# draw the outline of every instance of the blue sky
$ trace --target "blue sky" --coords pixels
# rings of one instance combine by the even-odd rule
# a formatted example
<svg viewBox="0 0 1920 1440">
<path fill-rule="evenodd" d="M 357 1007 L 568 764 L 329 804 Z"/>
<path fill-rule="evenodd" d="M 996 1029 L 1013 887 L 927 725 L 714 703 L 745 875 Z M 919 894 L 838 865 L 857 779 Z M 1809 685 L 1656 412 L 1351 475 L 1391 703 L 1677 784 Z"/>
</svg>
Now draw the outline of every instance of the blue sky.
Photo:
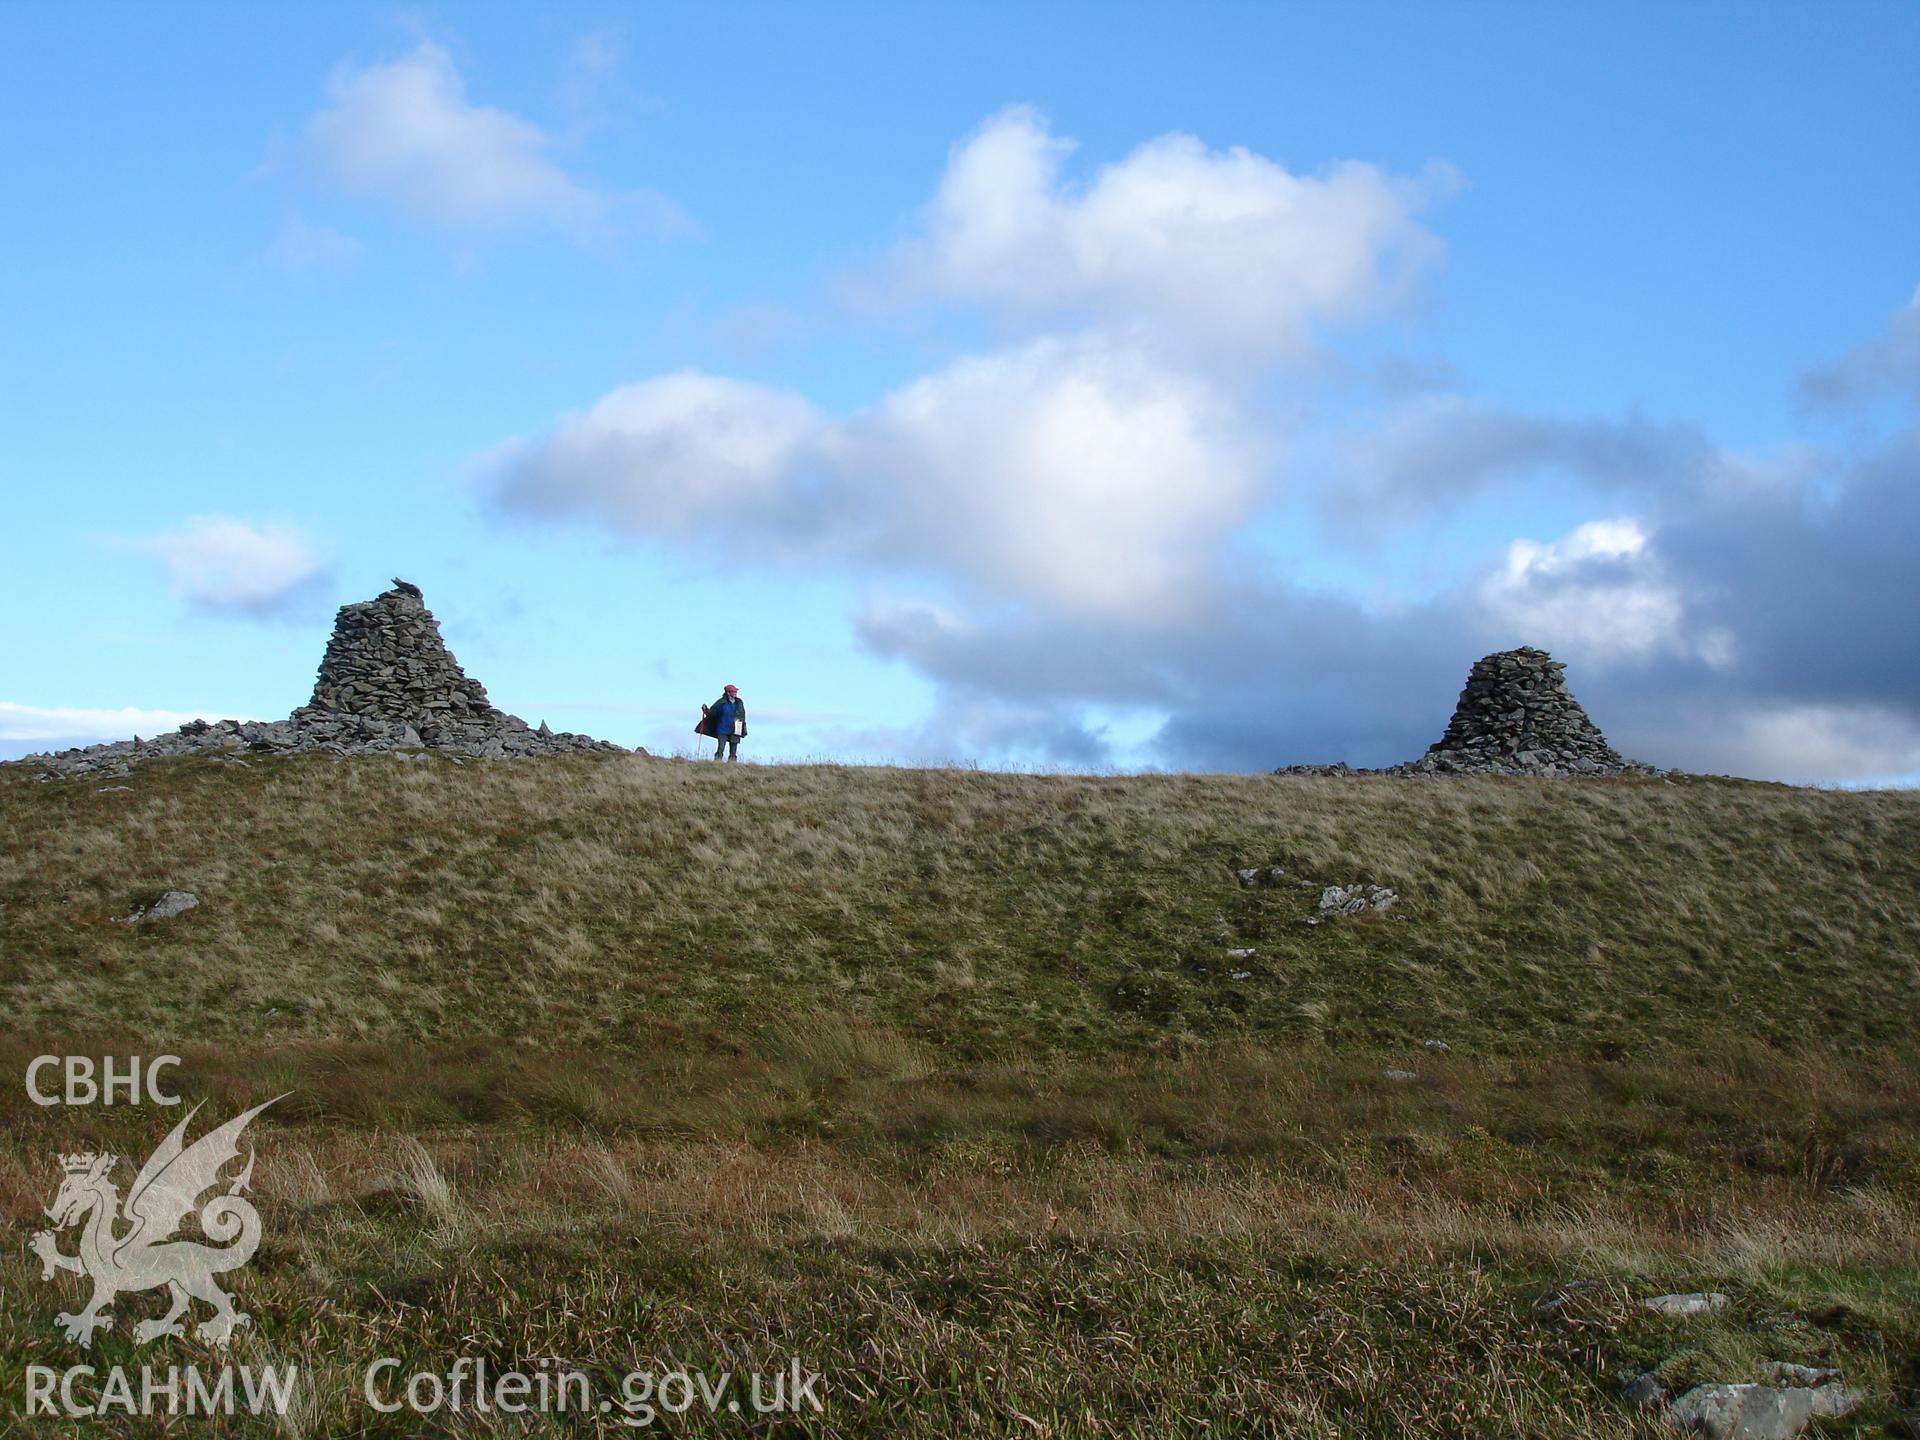
<svg viewBox="0 0 1920 1440">
<path fill-rule="evenodd" d="M 515 714 L 659 750 L 686 744 L 699 702 L 734 680 L 753 706 L 755 756 L 1253 770 L 1296 760 L 1394 761 L 1436 739 L 1472 658 L 1513 643 L 1545 644 L 1617 746 L 1654 762 L 1799 780 L 1854 781 L 1920 773 L 1920 616 L 1909 574 L 1920 537 L 1920 9 L 1910 6 L 545 6 L 88 6 L 0 7 L 5 226 L 0 228 L 1 754 L 155 729 L 192 714 L 280 716 L 305 699 L 335 605 L 416 580 L 463 663 Z"/>
</svg>

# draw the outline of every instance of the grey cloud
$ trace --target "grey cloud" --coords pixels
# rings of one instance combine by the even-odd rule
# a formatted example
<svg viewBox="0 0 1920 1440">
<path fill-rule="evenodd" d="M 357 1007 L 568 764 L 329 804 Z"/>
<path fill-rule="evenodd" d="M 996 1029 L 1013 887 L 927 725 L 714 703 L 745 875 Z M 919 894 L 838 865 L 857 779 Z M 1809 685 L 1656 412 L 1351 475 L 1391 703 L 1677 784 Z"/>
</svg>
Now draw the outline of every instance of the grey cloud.
<svg viewBox="0 0 1920 1440">
<path fill-rule="evenodd" d="M 1901 396 L 1920 404 L 1920 292 L 1913 301 L 1890 317 L 1884 333 L 1860 345 L 1836 362 L 1812 369 L 1801 377 L 1800 400 L 1807 410 L 1836 412 L 1854 408 L 1888 395 Z"/>
<path fill-rule="evenodd" d="M 926 720 L 906 727 L 841 726 L 826 734 L 835 753 L 902 764 L 945 766 L 992 756 L 996 762 L 1083 769 L 1111 768 L 1112 750 L 1101 732 L 1078 716 L 1072 704 L 1009 701 L 1006 697 L 961 689 L 947 689 Z"/>
<path fill-rule="evenodd" d="M 1348 600 L 1267 580 L 1251 583 L 1214 605 L 1193 627 L 1150 634 L 1099 621 L 1066 621 L 1039 611 L 1009 612 L 977 625 L 908 609 L 869 612 L 859 619 L 858 635 L 876 653 L 912 664 L 951 697 L 964 697 L 972 707 L 1002 705 L 1007 723 L 996 727 L 975 722 L 975 734 L 1020 736 L 1019 718 L 1040 715 L 1057 728 L 1092 705 L 1148 708 L 1169 714 L 1155 742 L 1156 759 L 1176 767 L 1258 769 L 1297 759 L 1342 759 L 1369 764 L 1407 757 L 1428 727 L 1438 736 L 1466 667 L 1446 661 L 1438 615 L 1424 609 L 1384 622 Z M 1429 724 L 1412 696 L 1431 691 L 1438 714 Z"/>
<path fill-rule="evenodd" d="M 1686 579 L 1689 611 L 1694 623 L 1729 627 L 1740 639 L 1739 669 L 1743 682 L 1773 696 L 1891 704 L 1920 711 L 1920 587 L 1914 579 L 1920 556 L 1920 426 L 1904 430 L 1865 456 L 1815 472 L 1802 485 L 1750 494 L 1722 494 L 1690 504 L 1663 523 L 1656 542 L 1669 568 Z"/>
<path fill-rule="evenodd" d="M 1171 698 L 1173 692 L 1153 650 L 1141 644 L 1130 629 L 1052 615 L 1024 608 L 1004 609 L 977 620 L 918 605 L 871 604 L 853 617 L 855 639 L 879 657 L 906 661 L 957 690 L 1000 697 L 1017 704 L 1030 704 L 1051 695 L 1068 694 L 1083 700 L 1134 703 Z"/>
<path fill-rule="evenodd" d="M 1651 644 L 1625 653 L 1585 639 L 1549 647 L 1570 664 L 1569 682 L 1596 721 L 1624 752 L 1655 763 L 1795 780 L 1831 780 L 1920 770 L 1920 592 L 1910 580 L 1920 521 L 1920 430 L 1906 430 L 1856 462 L 1811 470 L 1789 484 L 1771 476 L 1745 487 L 1727 482 L 1725 456 L 1706 468 L 1714 477 L 1646 518 L 1650 559 L 1677 599 L 1682 637 L 1725 630 L 1727 654 L 1700 645 Z M 1299 761 L 1381 764 L 1414 757 L 1441 733 L 1469 664 L 1483 652 L 1541 640 L 1525 616 L 1489 609 L 1476 583 L 1390 613 L 1265 576 L 1219 592 L 1193 626 L 1160 633 L 1021 610 L 976 622 L 906 610 L 868 612 L 858 633 L 873 650 L 906 662 L 973 707 L 1002 702 L 1011 732 L 1045 700 L 1049 723 L 1060 724 L 1093 707 L 1136 706 L 1166 715 L 1152 749 L 1160 764 L 1253 771 Z M 1538 575 L 1534 594 L 1547 606 L 1559 592 L 1588 596 L 1598 580 L 1626 584 L 1639 569 L 1603 555 Z"/>
<path fill-rule="evenodd" d="M 1656 423 L 1637 416 L 1624 421 L 1572 421 L 1525 416 L 1451 395 L 1423 402 L 1349 439 L 1337 449 L 1337 473 L 1325 500 L 1343 510 L 1362 504 L 1386 522 L 1406 523 L 1454 506 L 1485 491 L 1543 469 L 1553 469 L 1597 489 L 1663 492 L 1695 484 L 1714 455 L 1713 448 L 1694 426 Z"/>
</svg>

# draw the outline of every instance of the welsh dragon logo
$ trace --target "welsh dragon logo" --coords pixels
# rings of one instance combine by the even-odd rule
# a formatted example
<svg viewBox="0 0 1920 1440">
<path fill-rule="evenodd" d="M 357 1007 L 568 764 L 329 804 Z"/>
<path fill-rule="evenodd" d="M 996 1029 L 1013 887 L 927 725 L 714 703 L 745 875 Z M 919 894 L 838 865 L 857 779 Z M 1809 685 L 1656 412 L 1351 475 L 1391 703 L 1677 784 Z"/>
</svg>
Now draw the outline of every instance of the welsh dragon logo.
<svg viewBox="0 0 1920 1440">
<path fill-rule="evenodd" d="M 235 1327 L 250 1322 L 215 1282 L 215 1276 L 243 1266 L 255 1253 L 261 1233 L 255 1206 L 241 1194 L 251 1178 L 254 1156 L 250 1147 L 243 1169 L 201 1207 L 200 1196 L 222 1183 L 220 1171 L 239 1156 L 241 1135 L 251 1121 L 281 1096 L 258 1105 L 188 1145 L 183 1136 L 199 1105 L 185 1116 L 138 1171 L 123 1206 L 112 1176 L 119 1157 L 89 1152 L 60 1156 L 64 1179 L 47 1216 L 53 1227 L 38 1232 L 29 1244 L 43 1262 L 43 1279 L 53 1279 L 58 1270 L 77 1272 L 93 1281 L 91 1300 L 79 1314 L 62 1312 L 55 1318 L 69 1339 L 89 1348 L 95 1331 L 113 1323 L 108 1308 L 118 1294 L 166 1287 L 172 1304 L 165 1317 L 136 1323 L 133 1336 L 138 1344 L 183 1333 L 182 1319 L 194 1298 L 213 1306 L 214 1314 L 195 1328 L 200 1339 L 225 1347 Z M 198 1205 L 199 1229 L 209 1243 L 177 1236 L 182 1224 Z M 60 1252 L 55 1232 L 72 1228 L 80 1230 L 77 1254 Z"/>
</svg>

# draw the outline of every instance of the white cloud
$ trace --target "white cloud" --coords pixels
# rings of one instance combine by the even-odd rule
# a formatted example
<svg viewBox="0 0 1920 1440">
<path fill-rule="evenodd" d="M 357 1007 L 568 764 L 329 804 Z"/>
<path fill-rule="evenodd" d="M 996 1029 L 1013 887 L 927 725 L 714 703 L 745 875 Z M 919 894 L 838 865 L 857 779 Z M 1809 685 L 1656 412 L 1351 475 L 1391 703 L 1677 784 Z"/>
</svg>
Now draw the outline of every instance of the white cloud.
<svg viewBox="0 0 1920 1440">
<path fill-rule="evenodd" d="M 525 226 L 549 227 L 581 236 L 605 231 L 622 214 L 641 212 L 659 229 L 670 230 L 686 223 L 667 201 L 645 194 L 612 197 L 575 180 L 551 160 L 552 138 L 540 127 L 505 110 L 472 104 L 450 55 L 439 46 L 424 42 L 409 57 L 359 68 L 342 66 L 328 80 L 329 105 L 310 120 L 305 133 L 306 150 L 318 169 L 343 190 L 394 205 L 415 220 L 453 230 Z"/>
<path fill-rule="evenodd" d="M 847 420 L 826 422 L 794 395 L 689 372 L 622 387 L 535 441 L 514 443 L 480 462 L 499 504 L 528 514 L 588 513 L 628 533 L 704 536 L 886 568 L 930 570 L 994 596 L 1157 625 L 1181 618 L 1223 538 L 1246 513 L 1258 491 L 1262 453 L 1229 403 L 1204 383 L 1129 348 L 1092 340 L 1044 342 L 968 359 L 904 387 Z"/>
<path fill-rule="evenodd" d="M 901 294 L 988 303 L 1037 318 L 1087 311 L 1104 321 L 1141 325 L 1163 340 L 1268 353 L 1303 347 L 1313 322 L 1362 314 L 1389 300 L 1409 277 L 1438 258 L 1441 242 L 1412 218 L 1422 205 L 1458 182 L 1440 166 L 1418 181 L 1392 177 L 1372 166 L 1349 163 L 1316 177 L 1300 176 L 1245 148 L 1212 151 L 1191 135 L 1171 134 L 1149 141 L 1078 189 L 1062 182 L 1059 169 L 1075 144 L 1052 134 L 1032 110 L 1015 107 L 995 115 L 955 150 L 925 218 L 925 234 L 894 254 L 892 276 Z"/>
<path fill-rule="evenodd" d="M 73 742 L 157 735 L 197 718 L 214 718 L 211 711 L 179 711 L 133 707 L 115 709 L 74 707 L 36 707 L 0 700 L 0 740 L 60 740 Z"/>
<path fill-rule="evenodd" d="M 995 595 L 1038 603 L 1072 614 L 1099 614 L 1154 625 L 1185 619 L 1224 538 L 1247 514 L 1258 493 L 1264 455 L 1229 401 L 1198 378 L 1158 364 L 1142 351 L 1095 341 L 1042 340 L 1016 350 L 969 358 L 905 387 L 838 429 L 829 452 L 884 519 L 881 543 L 962 577 Z"/>
<path fill-rule="evenodd" d="M 1510 543 L 1501 566 L 1481 580 L 1477 598 L 1492 621 L 1531 643 L 1567 651 L 1587 662 L 1606 662 L 1664 653 L 1694 656 L 1717 669 L 1733 662 L 1733 637 L 1718 627 L 1691 634 L 1680 588 L 1670 580 L 1650 546 L 1647 532 L 1636 518 L 1613 518 L 1582 523 L 1553 543 L 1521 538 Z"/>
<path fill-rule="evenodd" d="M 263 616 L 281 610 L 324 579 L 325 569 L 306 539 L 294 527 L 263 524 L 221 516 L 192 517 L 176 530 L 127 542 L 134 548 L 160 557 L 176 594 L 201 610 Z"/>
<path fill-rule="evenodd" d="M 354 237 L 326 226 L 307 223 L 290 216 L 269 246 L 266 257 L 269 263 L 292 274 L 305 275 L 346 270 L 356 265 L 363 256 L 364 246 Z"/>
<path fill-rule="evenodd" d="M 497 499 L 507 507 L 533 513 L 589 513 L 630 534 L 682 534 L 705 522 L 755 528 L 781 490 L 791 482 L 804 450 L 819 434 L 821 422 L 807 403 L 795 396 L 744 382 L 688 371 L 626 385 L 606 395 L 587 410 L 564 417 L 551 433 L 534 442 L 517 442 L 482 460 L 482 469 L 494 478 Z"/>
</svg>

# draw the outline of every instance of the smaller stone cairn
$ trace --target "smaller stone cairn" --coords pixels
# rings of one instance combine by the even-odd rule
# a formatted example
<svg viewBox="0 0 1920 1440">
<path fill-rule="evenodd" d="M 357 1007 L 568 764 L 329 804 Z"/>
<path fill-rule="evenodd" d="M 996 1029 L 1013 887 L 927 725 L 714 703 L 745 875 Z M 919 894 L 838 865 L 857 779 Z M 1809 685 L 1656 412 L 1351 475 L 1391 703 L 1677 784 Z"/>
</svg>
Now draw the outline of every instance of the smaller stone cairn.
<svg viewBox="0 0 1920 1440">
<path fill-rule="evenodd" d="M 549 729 L 544 722 L 536 729 L 492 706 L 481 683 L 468 677 L 446 645 L 418 586 L 396 578 L 393 588 L 372 600 L 341 606 L 309 702 L 283 721 L 190 721 L 172 734 L 27 757 L 47 780 L 76 775 L 126 775 L 130 762 L 162 756 L 196 754 L 239 760 L 240 752 L 271 753 L 315 751 L 350 754 L 435 750 L 488 759 L 625 749 L 611 742 Z"/>
</svg>

